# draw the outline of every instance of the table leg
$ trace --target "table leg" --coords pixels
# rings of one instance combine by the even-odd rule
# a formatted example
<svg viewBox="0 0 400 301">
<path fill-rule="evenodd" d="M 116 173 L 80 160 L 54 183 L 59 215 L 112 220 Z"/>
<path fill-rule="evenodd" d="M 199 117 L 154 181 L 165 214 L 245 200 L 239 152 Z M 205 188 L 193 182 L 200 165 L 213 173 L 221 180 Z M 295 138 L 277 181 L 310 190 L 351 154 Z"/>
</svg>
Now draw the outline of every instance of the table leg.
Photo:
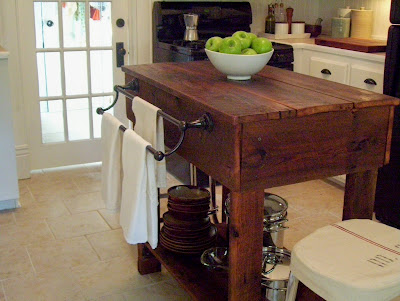
<svg viewBox="0 0 400 301">
<path fill-rule="evenodd" d="M 304 283 L 299 282 L 298 285 L 296 299 L 296 301 L 323 301 L 326 300 L 316 294 L 303 284 Z"/>
<path fill-rule="evenodd" d="M 343 220 L 353 219 L 357 218 L 366 219 L 371 219 L 373 215 L 374 206 L 375 198 L 375 193 L 377 178 L 378 170 L 369 170 L 361 172 L 349 174 L 346 177 L 345 194 L 344 199 L 343 216 Z"/>
<path fill-rule="evenodd" d="M 261 279 L 262 257 L 262 249 L 263 211 L 264 190 L 256 190 L 258 191 L 244 192 L 240 193 L 236 192 L 231 192 L 231 197 L 229 217 L 229 288 L 228 295 L 230 301 L 247 300 L 261 300 Z"/>
<path fill-rule="evenodd" d="M 141 275 L 149 274 L 151 273 L 160 272 L 161 270 L 161 264 L 153 254 L 148 250 L 146 245 L 144 244 L 138 244 L 138 270 Z"/>
</svg>

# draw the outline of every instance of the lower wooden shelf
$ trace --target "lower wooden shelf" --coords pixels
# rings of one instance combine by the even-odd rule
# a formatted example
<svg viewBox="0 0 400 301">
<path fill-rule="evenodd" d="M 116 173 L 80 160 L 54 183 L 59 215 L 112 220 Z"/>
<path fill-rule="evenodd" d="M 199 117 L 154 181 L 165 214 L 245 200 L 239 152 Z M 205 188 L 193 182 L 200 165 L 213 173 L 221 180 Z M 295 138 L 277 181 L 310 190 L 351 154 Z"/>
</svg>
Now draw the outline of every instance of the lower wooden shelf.
<svg viewBox="0 0 400 301">
<path fill-rule="evenodd" d="M 228 300 L 228 273 L 225 271 L 221 271 L 211 270 L 201 264 L 200 259 L 201 255 L 191 256 L 172 253 L 172 252 L 159 245 L 154 251 L 147 243 L 146 245 L 150 251 L 179 283 L 183 289 L 185 289 L 194 300 L 211 301 Z"/>
<path fill-rule="evenodd" d="M 152 249 L 147 242 L 146 246 L 148 250 L 167 270 L 177 281 L 180 285 L 190 296 L 193 300 L 204 301 L 224 301 L 228 300 L 228 272 L 223 270 L 215 270 L 208 268 L 201 264 L 200 260 L 201 254 L 197 255 L 184 255 L 171 252 L 159 244 L 156 249 Z M 225 223 L 215 224 L 218 229 L 218 234 L 217 245 L 227 245 L 226 241 L 227 227 Z M 263 293 L 262 301 L 268 301 Z M 260 286 L 260 292 L 262 289 L 260 284 Z"/>
</svg>

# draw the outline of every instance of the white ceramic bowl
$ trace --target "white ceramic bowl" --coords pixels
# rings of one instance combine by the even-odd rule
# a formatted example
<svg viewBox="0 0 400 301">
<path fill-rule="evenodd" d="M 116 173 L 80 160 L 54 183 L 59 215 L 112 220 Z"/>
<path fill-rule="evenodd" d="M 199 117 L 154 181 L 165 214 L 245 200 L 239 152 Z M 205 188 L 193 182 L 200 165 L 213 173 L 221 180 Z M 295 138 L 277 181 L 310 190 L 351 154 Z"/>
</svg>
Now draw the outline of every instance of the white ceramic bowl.
<svg viewBox="0 0 400 301">
<path fill-rule="evenodd" d="M 273 48 L 269 53 L 251 55 L 228 54 L 217 52 L 212 51 L 205 49 L 207 55 L 210 61 L 216 69 L 225 74 L 226 74 L 228 79 L 237 80 L 247 80 L 251 78 L 251 76 L 257 73 L 262 70 L 269 61 L 274 51 Z"/>
</svg>

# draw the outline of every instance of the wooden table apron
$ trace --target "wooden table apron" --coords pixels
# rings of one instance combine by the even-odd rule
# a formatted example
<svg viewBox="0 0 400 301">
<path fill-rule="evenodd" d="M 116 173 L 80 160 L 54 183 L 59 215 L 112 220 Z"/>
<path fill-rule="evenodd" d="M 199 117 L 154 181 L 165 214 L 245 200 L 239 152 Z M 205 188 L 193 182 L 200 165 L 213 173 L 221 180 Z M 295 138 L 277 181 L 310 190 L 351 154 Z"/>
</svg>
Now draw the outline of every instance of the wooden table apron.
<svg viewBox="0 0 400 301">
<path fill-rule="evenodd" d="M 264 189 L 273 187 L 343 174 L 347 174 L 343 219 L 372 217 L 377 168 L 388 162 L 394 105 L 399 105 L 399 99 L 267 66 L 249 81 L 243 82 L 228 81 L 225 76 L 219 73 L 207 62 L 192 62 L 188 63 L 165 63 L 122 67 L 128 82 L 135 78 L 139 81 L 139 96 L 180 120 L 191 121 L 208 112 L 214 121 L 214 129 L 210 132 L 199 130 L 189 130 L 178 153 L 228 188 L 231 192 L 232 204 L 230 216 L 230 228 L 228 300 L 257 300 L 261 298 L 260 285 L 261 277 L 260 272 L 262 252 L 262 222 Z M 178 133 L 175 127 L 165 122 L 165 142 L 171 148 L 177 140 Z M 129 119 L 134 120 L 130 102 L 127 98 L 127 114 Z"/>
</svg>

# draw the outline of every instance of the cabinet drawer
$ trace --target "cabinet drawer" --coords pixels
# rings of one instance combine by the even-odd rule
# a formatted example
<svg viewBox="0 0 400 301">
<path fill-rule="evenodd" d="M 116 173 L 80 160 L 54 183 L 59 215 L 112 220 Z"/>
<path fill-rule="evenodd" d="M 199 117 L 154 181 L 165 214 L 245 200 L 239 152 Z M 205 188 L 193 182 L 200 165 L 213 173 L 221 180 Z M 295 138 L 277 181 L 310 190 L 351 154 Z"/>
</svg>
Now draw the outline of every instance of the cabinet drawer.
<svg viewBox="0 0 400 301">
<path fill-rule="evenodd" d="M 372 69 L 361 65 L 352 65 L 351 68 L 350 81 L 350 85 L 356 87 L 368 90 L 379 93 L 383 93 L 383 85 L 384 71 L 382 67 L 381 70 L 377 70 L 376 68 Z"/>
<path fill-rule="evenodd" d="M 310 75 L 313 76 L 344 84 L 348 84 L 348 74 L 349 64 L 330 60 L 326 59 L 322 59 L 317 57 L 310 57 Z"/>
</svg>

